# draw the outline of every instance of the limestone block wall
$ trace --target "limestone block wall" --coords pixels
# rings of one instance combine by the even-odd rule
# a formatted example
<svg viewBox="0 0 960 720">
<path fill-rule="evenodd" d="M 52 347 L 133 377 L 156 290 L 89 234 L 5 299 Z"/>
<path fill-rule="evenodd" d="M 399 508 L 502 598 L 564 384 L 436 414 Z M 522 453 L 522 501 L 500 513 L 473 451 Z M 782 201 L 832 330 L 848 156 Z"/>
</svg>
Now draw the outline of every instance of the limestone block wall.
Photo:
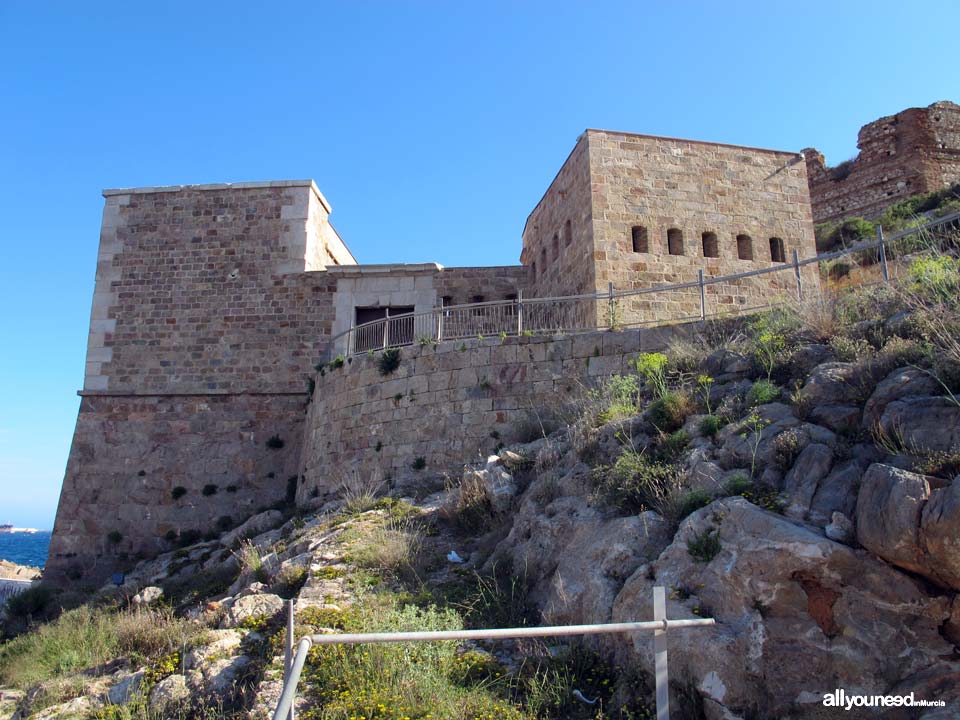
<svg viewBox="0 0 960 720">
<path fill-rule="evenodd" d="M 828 167 L 822 154 L 811 147 L 805 151 L 814 221 L 819 223 L 855 216 L 874 218 L 880 215 L 886 207 L 912 195 L 938 190 L 960 181 L 960 105 L 943 100 L 924 108 L 910 108 L 894 115 L 881 118 L 862 127 L 858 134 L 858 156 L 835 167 Z"/>
<path fill-rule="evenodd" d="M 593 212 L 591 190 L 591 171 L 588 134 L 580 137 L 571 153 L 551 183 L 543 197 L 528 217 L 522 234 L 523 248 L 521 255 L 521 263 L 530 269 L 530 284 L 531 294 L 538 297 L 551 297 L 591 293 L 595 288 L 593 232 Z"/>
<path fill-rule="evenodd" d="M 317 386 L 307 414 L 301 461 L 301 482 L 296 495 L 300 503 L 333 491 L 339 469 L 355 466 L 366 472 L 378 467 L 386 477 L 398 478 L 416 473 L 455 474 L 472 458 L 486 457 L 501 442 L 511 442 L 519 427 L 555 413 L 570 396 L 599 377 L 628 370 L 628 361 L 639 352 L 664 349 L 672 338 L 692 331 L 693 325 L 625 332 L 598 332 L 562 337 L 510 337 L 444 343 L 436 347 L 403 347 L 399 369 L 386 377 L 379 373 L 376 355 L 354 357 L 341 368 L 317 378 Z M 427 467 L 417 471 L 411 466 L 418 457 L 423 457 Z"/>
<path fill-rule="evenodd" d="M 295 486 L 306 401 L 306 394 L 285 396 L 248 394 L 181 396 L 87 396 L 82 399 L 44 578 L 56 582 L 99 583 L 113 572 L 126 570 L 137 558 L 148 557 L 172 548 L 182 534 L 202 536 L 241 521 L 260 508 L 284 499 L 288 485 Z M 278 448 L 268 442 L 274 435 L 284 444 Z"/>
<path fill-rule="evenodd" d="M 310 377 L 330 338 L 336 280 L 323 270 L 322 261 L 353 262 L 329 221 L 329 205 L 310 180 L 106 191 L 83 396 L 62 490 L 45 576 L 54 581 L 98 582 L 134 560 L 168 548 L 180 533 L 206 533 L 284 498 L 287 479 L 295 475 Z M 283 441 L 282 449 L 266 446 L 273 435 Z M 184 488 L 182 497 L 173 497 L 174 488 Z"/>
<path fill-rule="evenodd" d="M 611 281 L 617 291 L 696 281 L 699 269 L 708 277 L 731 275 L 769 267 L 783 267 L 797 249 L 801 261 L 816 254 L 804 162 L 794 153 L 613 132 L 588 130 L 591 166 L 595 271 L 598 291 L 604 292 Z M 795 292 L 796 284 L 791 271 L 707 287 L 707 312 L 729 311 L 773 302 L 780 293 Z M 622 321 L 629 323 L 670 320 L 699 313 L 699 289 L 642 296 L 624 302 Z M 813 265 L 802 272 L 808 292 L 818 290 L 820 280 Z M 777 246 L 782 255 L 773 252 L 771 238 Z"/>
</svg>

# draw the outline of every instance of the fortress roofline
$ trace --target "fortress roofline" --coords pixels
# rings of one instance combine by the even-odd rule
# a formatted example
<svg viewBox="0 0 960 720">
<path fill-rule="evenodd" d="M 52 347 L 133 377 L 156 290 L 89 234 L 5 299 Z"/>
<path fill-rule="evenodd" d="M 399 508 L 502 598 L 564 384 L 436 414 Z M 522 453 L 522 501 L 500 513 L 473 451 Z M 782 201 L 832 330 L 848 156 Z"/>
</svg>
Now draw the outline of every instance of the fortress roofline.
<svg viewBox="0 0 960 720">
<path fill-rule="evenodd" d="M 799 155 L 800 151 L 780 150 L 753 146 L 716 142 L 667 136 L 590 128 L 586 128 L 585 134 L 591 133 L 632 137 L 709 146 L 739 149 L 794 157 Z"/>
<path fill-rule="evenodd" d="M 238 189 L 276 188 L 297 187 L 309 187 L 320 201 L 328 213 L 332 213 L 332 207 L 312 179 L 294 179 L 292 180 L 282 180 L 224 183 L 193 184 L 162 186 L 152 186 L 125 188 L 111 188 L 102 190 L 103 197 L 122 195 L 150 194 L 159 193 L 172 193 L 187 190 L 198 191 Z"/>
<path fill-rule="evenodd" d="M 747 150 L 753 152 L 760 152 L 789 157 L 801 157 L 803 153 L 799 151 L 780 150 L 751 146 L 707 141 L 649 134 L 591 128 L 586 128 L 577 138 L 572 149 L 549 184 L 546 190 L 528 215 L 524 224 L 523 233 L 526 233 L 530 220 L 550 192 L 558 176 L 576 149 L 580 142 L 591 134 L 640 138 L 679 143 Z"/>
</svg>

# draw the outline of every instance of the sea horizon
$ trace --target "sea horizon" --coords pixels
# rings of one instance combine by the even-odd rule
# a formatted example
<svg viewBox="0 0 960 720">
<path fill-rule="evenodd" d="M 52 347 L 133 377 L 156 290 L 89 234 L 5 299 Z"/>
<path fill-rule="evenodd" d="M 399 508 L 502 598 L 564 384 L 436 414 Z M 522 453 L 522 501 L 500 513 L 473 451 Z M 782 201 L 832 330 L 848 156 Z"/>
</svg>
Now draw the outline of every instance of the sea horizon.
<svg viewBox="0 0 960 720">
<path fill-rule="evenodd" d="M 32 528 L 13 528 L 5 532 L 0 533 L 0 560 L 4 560 L 18 564 L 43 568 L 46 564 L 51 531 Z"/>
</svg>

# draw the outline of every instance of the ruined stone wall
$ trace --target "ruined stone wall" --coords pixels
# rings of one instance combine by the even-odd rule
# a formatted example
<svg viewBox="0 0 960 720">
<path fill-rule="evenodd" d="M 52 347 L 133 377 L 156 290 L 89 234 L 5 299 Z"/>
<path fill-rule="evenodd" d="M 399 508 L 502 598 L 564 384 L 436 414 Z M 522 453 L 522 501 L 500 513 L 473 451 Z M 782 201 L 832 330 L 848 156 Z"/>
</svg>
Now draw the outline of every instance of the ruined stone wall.
<svg viewBox="0 0 960 720">
<path fill-rule="evenodd" d="M 106 191 L 83 396 L 54 528 L 46 577 L 96 582 L 134 558 L 169 546 L 181 532 L 212 532 L 218 520 L 224 524 L 242 519 L 244 512 L 282 500 L 299 455 L 308 381 L 325 349 L 333 319 L 335 282 L 325 271 L 305 272 L 327 249 L 347 260 L 327 217 L 329 206 L 309 180 L 283 182 Z M 282 449 L 267 446 L 273 435 L 284 442 Z M 181 499 L 171 496 L 177 486 L 187 491 Z"/>
<path fill-rule="evenodd" d="M 369 473 L 375 467 L 396 481 L 422 474 L 456 473 L 463 463 L 493 451 L 500 442 L 510 443 L 520 428 L 537 426 L 538 418 L 546 419 L 594 378 L 627 371 L 629 360 L 638 352 L 664 349 L 671 338 L 694 331 L 693 325 L 623 332 L 598 332 L 562 337 L 510 337 L 444 343 L 436 347 L 403 347 L 399 369 L 387 376 L 379 374 L 377 356 L 361 355 L 318 378 L 305 425 L 298 503 L 332 492 L 339 479 L 337 473 L 354 465 Z M 416 458 L 423 457 L 427 467 L 419 471 L 411 467 Z"/>
<path fill-rule="evenodd" d="M 551 297 L 573 295 L 593 292 L 596 286 L 594 270 L 593 217 L 591 190 L 591 172 L 587 136 L 583 135 L 578 140 L 573 150 L 550 185 L 543 197 L 527 219 L 522 235 L 523 247 L 521 257 L 522 264 L 530 269 L 530 294 L 535 297 Z"/>
<path fill-rule="evenodd" d="M 910 108 L 895 115 L 881 118 L 862 127 L 858 135 L 858 156 L 833 168 L 826 165 L 823 155 L 811 147 L 805 151 L 814 221 L 820 223 L 855 216 L 874 218 L 880 215 L 885 208 L 910 196 L 942 189 L 960 180 L 960 106 L 943 100 L 924 108 Z"/>
</svg>

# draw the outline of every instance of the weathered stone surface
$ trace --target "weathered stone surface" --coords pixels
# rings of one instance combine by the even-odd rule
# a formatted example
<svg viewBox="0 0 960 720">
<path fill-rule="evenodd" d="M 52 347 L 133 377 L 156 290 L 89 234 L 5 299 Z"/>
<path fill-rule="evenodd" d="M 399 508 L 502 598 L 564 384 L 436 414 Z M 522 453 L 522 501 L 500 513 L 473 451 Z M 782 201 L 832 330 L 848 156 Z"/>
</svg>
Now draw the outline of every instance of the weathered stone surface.
<svg viewBox="0 0 960 720">
<path fill-rule="evenodd" d="M 272 594 L 257 594 L 237 598 L 224 619 L 222 625 L 226 628 L 236 628 L 246 620 L 263 616 L 272 617 L 283 609 L 284 602 L 279 596 Z"/>
<path fill-rule="evenodd" d="M 810 509 L 814 497 L 821 482 L 829 473 L 833 463 L 833 451 L 825 445 L 818 443 L 811 443 L 803 449 L 784 478 L 783 487 L 789 498 L 787 512 L 793 517 L 804 518 Z"/>
<path fill-rule="evenodd" d="M 856 384 L 858 369 L 856 363 L 834 362 L 828 362 L 816 366 L 811 372 L 799 394 L 802 401 L 813 407 L 832 405 L 855 404 L 858 400 L 861 392 Z"/>
<path fill-rule="evenodd" d="M 809 528 L 759 509 L 742 499 L 727 498 L 698 511 L 683 522 L 675 539 L 653 563 L 639 567 L 616 597 L 612 621 L 652 619 L 652 586 L 668 587 L 668 618 L 695 617 L 693 610 L 718 619 L 716 628 L 678 631 L 671 644 L 670 673 L 674 685 L 695 688 L 721 711 L 741 716 L 817 718 L 822 716 L 821 694 L 843 687 L 883 693 L 894 683 L 906 683 L 924 674 L 944 680 L 940 696 L 957 697 L 960 687 L 950 684 L 959 666 L 950 660 L 952 649 L 938 631 L 950 612 L 947 599 L 933 596 L 907 576 L 861 552 L 828 539 Z M 610 641 L 620 652 L 619 660 L 651 671 L 653 663 L 650 637 Z M 720 552 L 709 562 L 696 561 L 688 550 L 688 540 L 711 529 L 719 530 Z"/>
<path fill-rule="evenodd" d="M 233 547 L 243 540 L 263 533 L 279 525 L 283 520 L 283 513 L 278 510 L 268 510 L 251 517 L 236 528 L 220 537 L 220 544 L 226 547 Z"/>
<path fill-rule="evenodd" d="M 216 697 L 229 697 L 238 689 L 237 684 L 239 678 L 247 666 L 251 663 L 251 659 L 245 655 L 239 655 L 234 657 L 216 659 L 189 672 L 187 676 L 188 685 L 195 691 Z"/>
<path fill-rule="evenodd" d="M 20 565 L 15 563 L 0 559 L 0 579 L 21 580 L 33 580 L 40 576 L 41 572 L 40 568 L 29 566 Z"/>
<path fill-rule="evenodd" d="M 132 601 L 136 605 L 149 605 L 158 601 L 163 597 L 163 591 L 161 588 L 154 586 L 147 586 L 134 596 Z"/>
<path fill-rule="evenodd" d="M 929 478 L 887 465 L 873 464 L 864 475 L 857 505 L 857 539 L 863 546 L 889 562 L 925 576 L 937 583 L 960 590 L 960 481 L 956 479 L 945 487 L 931 490 Z"/>
<path fill-rule="evenodd" d="M 835 464 L 829 474 L 818 482 L 816 491 L 810 504 L 808 517 L 811 521 L 823 524 L 837 513 L 850 517 L 854 517 L 861 478 L 863 473 L 863 467 L 857 458 Z"/>
<path fill-rule="evenodd" d="M 906 397 L 919 395 L 928 396 L 936 392 L 938 388 L 936 381 L 920 368 L 906 367 L 897 369 L 892 372 L 878 384 L 864 406 L 862 421 L 863 429 L 872 429 L 879 421 L 886 407 L 892 402 Z"/>
<path fill-rule="evenodd" d="M 920 397 L 908 397 L 892 401 L 885 408 L 880 418 L 879 425 L 888 436 L 895 438 L 902 438 L 908 448 L 932 450 L 950 451 L 960 446 L 960 404 L 943 396 L 922 396 Z"/>
<path fill-rule="evenodd" d="M 861 420 L 861 412 L 858 407 L 851 405 L 824 405 L 813 408 L 809 417 L 812 421 L 835 432 L 842 433 L 850 432 L 858 428 Z"/>
<path fill-rule="evenodd" d="M 135 697 L 138 692 L 146 674 L 146 669 L 141 669 L 136 672 L 125 674 L 109 688 L 107 695 L 108 703 L 116 705 L 123 705 L 128 703 Z"/>
<path fill-rule="evenodd" d="M 150 693 L 149 702 L 152 711 L 161 713 L 170 708 L 187 701 L 190 697 L 190 691 L 187 686 L 187 678 L 181 674 L 173 674 L 159 681 Z"/>
<path fill-rule="evenodd" d="M 231 654 L 239 647 L 242 640 L 242 634 L 236 630 L 228 629 L 210 630 L 211 641 L 205 645 L 191 649 L 184 657 L 184 668 L 188 670 L 195 669 L 201 666 L 210 658 L 218 655 Z"/>
<path fill-rule="evenodd" d="M 960 589 L 960 476 L 947 486 L 933 490 L 922 510 L 919 542 L 926 556 L 930 559 L 931 569 L 937 578 L 954 589 Z"/>
<path fill-rule="evenodd" d="M 930 487 L 926 477 L 886 465 L 872 464 L 863 476 L 857 502 L 857 539 L 860 544 L 889 562 L 915 572 L 922 573 L 925 566 L 919 542 L 918 533 L 923 506 L 930 494 Z"/>
<path fill-rule="evenodd" d="M 825 526 L 824 530 L 826 537 L 832 540 L 846 544 L 852 544 L 855 540 L 855 528 L 851 520 L 846 516 L 839 512 L 833 512 L 829 523 Z"/>
</svg>

